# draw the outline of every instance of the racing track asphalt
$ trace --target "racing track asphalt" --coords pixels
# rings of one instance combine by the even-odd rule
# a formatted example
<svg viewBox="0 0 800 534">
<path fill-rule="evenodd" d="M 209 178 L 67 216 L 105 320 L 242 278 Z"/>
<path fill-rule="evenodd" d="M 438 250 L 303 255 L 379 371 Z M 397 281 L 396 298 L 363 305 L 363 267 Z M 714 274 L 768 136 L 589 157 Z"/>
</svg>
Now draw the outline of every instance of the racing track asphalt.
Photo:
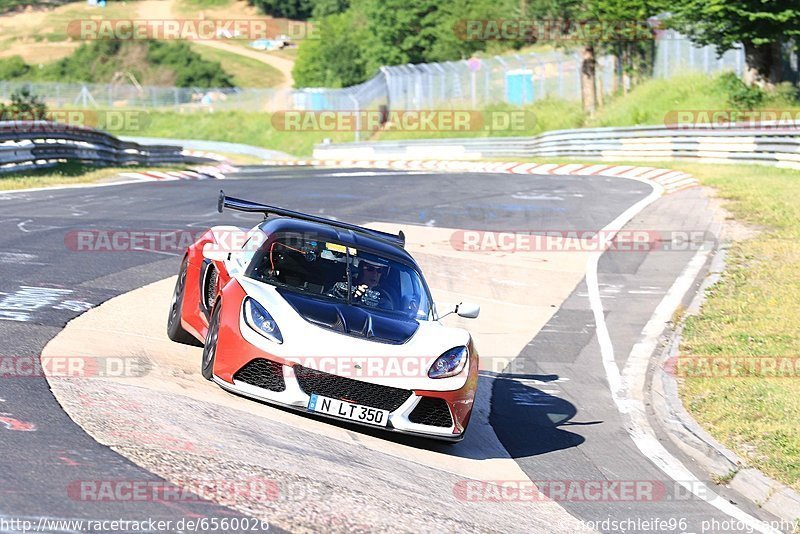
<svg viewBox="0 0 800 534">
<path fill-rule="evenodd" d="M 142 252 L 72 252 L 64 239 L 71 230 L 158 230 L 199 229 L 216 224 L 253 225 L 257 216 L 215 212 L 216 194 L 222 184 L 228 194 L 356 222 L 378 220 L 468 229 L 515 230 L 553 229 L 588 230 L 601 228 L 652 191 L 647 184 L 618 178 L 471 174 L 450 175 L 367 170 L 257 167 L 226 180 L 151 182 L 116 186 L 0 194 L 0 310 L 24 320 L 0 319 L 0 357 L 37 357 L 43 347 L 70 319 L 112 297 L 174 274 L 178 266 L 177 254 Z M 730 519 L 701 500 L 680 500 L 672 483 L 634 447 L 611 400 L 599 354 L 586 286 L 583 281 L 542 331 L 526 347 L 509 373 L 495 377 L 491 423 L 504 446 L 533 481 L 588 481 L 600 479 L 662 481 L 669 496 L 658 502 L 561 502 L 572 515 L 588 521 L 687 518 L 690 532 L 700 532 L 700 521 Z M 89 503 L 76 500 L 67 489 L 74 480 L 128 480 L 157 479 L 114 452 L 92 440 L 62 412 L 43 378 L 3 377 L 0 381 L 0 412 L 6 420 L 35 425 L 36 431 L 17 431 L 0 426 L 0 517 L 126 518 L 131 519 L 239 515 L 214 503 Z M 672 252 L 626 253 L 605 253 L 600 263 L 600 287 L 620 366 L 656 306 L 691 255 Z M 682 228 L 706 229 L 702 200 L 695 189 L 658 200 L 632 221 L 641 228 L 676 229 L 675 213 L 683 213 Z M 724 495 L 746 508 L 736 494 Z M 755 508 L 748 512 L 770 520 Z M 655 531 L 649 527 L 626 531 Z"/>
</svg>

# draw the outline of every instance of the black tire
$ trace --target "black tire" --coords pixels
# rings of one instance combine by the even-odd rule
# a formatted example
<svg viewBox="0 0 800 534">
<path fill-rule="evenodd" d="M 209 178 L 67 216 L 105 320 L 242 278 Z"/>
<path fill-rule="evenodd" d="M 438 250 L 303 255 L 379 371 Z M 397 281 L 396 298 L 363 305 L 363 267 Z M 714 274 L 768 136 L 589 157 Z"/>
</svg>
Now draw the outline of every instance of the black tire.
<svg viewBox="0 0 800 534">
<path fill-rule="evenodd" d="M 180 318 L 182 313 L 188 258 L 183 259 L 174 290 L 169 313 L 167 328 L 168 337 L 173 341 L 184 344 L 195 346 L 202 346 L 202 343 L 182 327 Z"/>
<path fill-rule="evenodd" d="M 219 302 L 214 307 L 210 320 L 207 335 L 204 346 L 201 365 L 201 374 L 208 380 L 213 380 L 213 369 L 215 360 L 220 320 Z"/>
</svg>

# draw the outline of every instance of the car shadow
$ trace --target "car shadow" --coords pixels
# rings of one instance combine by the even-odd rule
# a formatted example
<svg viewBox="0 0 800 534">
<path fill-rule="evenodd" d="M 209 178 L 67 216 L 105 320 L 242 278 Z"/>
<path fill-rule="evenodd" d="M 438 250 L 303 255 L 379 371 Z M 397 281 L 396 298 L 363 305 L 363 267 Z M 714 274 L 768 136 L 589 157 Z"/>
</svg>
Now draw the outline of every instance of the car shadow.
<svg viewBox="0 0 800 534">
<path fill-rule="evenodd" d="M 578 446 L 586 440 L 582 436 L 561 428 L 565 426 L 598 424 L 602 421 L 576 422 L 572 420 L 577 413 L 576 407 L 568 401 L 526 384 L 532 382 L 538 384 L 557 381 L 558 375 L 520 374 L 516 375 L 481 372 L 471 419 L 466 435 L 461 442 L 449 442 L 388 431 L 333 418 L 325 418 L 260 401 L 256 401 L 290 413 L 347 429 L 355 434 L 362 434 L 410 447 L 462 458 L 480 460 L 499 458 L 519 458 L 538 455 Z"/>
<path fill-rule="evenodd" d="M 599 421 L 581 422 L 572 421 L 577 413 L 576 407 L 568 401 L 525 383 L 534 381 L 538 386 L 543 382 L 553 382 L 558 379 L 558 375 L 512 375 L 481 372 L 477 395 L 469 428 L 463 441 L 455 444 L 444 444 L 422 439 L 400 436 L 392 437 L 393 441 L 424 449 L 470 459 L 515 458 L 534 456 L 578 446 L 586 440 L 582 437 L 561 427 L 573 425 L 597 424 Z"/>
<path fill-rule="evenodd" d="M 543 391 L 547 386 L 536 387 L 525 383 L 533 381 L 538 385 L 542 382 L 555 382 L 559 377 L 555 375 L 500 375 L 495 378 L 493 387 L 492 406 L 489 421 L 498 438 L 513 459 L 539 455 L 579 446 L 585 441 L 585 437 L 564 428 L 571 426 L 599 424 L 603 421 L 574 421 L 578 411 L 574 404 L 556 395 Z"/>
</svg>

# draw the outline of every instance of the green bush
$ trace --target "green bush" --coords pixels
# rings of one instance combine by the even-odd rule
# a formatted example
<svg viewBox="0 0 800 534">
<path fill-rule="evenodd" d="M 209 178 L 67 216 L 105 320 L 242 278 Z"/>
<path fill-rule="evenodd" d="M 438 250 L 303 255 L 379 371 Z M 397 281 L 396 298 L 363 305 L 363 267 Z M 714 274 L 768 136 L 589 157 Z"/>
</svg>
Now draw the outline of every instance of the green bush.
<svg viewBox="0 0 800 534">
<path fill-rule="evenodd" d="M 766 92 L 760 88 L 755 86 L 751 87 L 746 85 L 735 73 L 729 72 L 722 75 L 718 78 L 717 82 L 727 95 L 728 103 L 731 107 L 741 110 L 751 110 L 761 105 L 765 100 L 767 96 Z"/>
<path fill-rule="evenodd" d="M 150 41 L 128 42 L 108 40 L 82 44 L 69 56 L 34 69 L 17 56 L 0 61 L 0 80 L 16 79 L 20 80 L 107 83 L 119 72 L 131 73 L 145 86 L 151 78 L 159 82 L 167 78 L 167 85 L 205 88 L 234 86 L 232 77 L 224 71 L 220 63 L 204 59 L 185 42 Z"/>
<path fill-rule="evenodd" d="M 147 59 L 150 64 L 167 67 L 174 71 L 176 79 L 175 84 L 180 87 L 233 87 L 232 77 L 224 71 L 220 63 L 203 59 L 200 55 L 192 50 L 187 42 L 181 41 L 176 42 L 156 41 L 149 41 L 148 46 Z"/>
<path fill-rule="evenodd" d="M 43 100 L 33 94 L 27 89 L 22 89 L 11 94 L 11 104 L 0 103 L 0 120 L 42 120 L 46 118 L 47 112 L 47 107 Z"/>
<path fill-rule="evenodd" d="M 31 68 L 30 66 L 26 64 L 20 56 L 14 56 L 12 57 L 0 59 L 0 80 L 7 80 L 21 77 L 27 75 Z"/>
</svg>

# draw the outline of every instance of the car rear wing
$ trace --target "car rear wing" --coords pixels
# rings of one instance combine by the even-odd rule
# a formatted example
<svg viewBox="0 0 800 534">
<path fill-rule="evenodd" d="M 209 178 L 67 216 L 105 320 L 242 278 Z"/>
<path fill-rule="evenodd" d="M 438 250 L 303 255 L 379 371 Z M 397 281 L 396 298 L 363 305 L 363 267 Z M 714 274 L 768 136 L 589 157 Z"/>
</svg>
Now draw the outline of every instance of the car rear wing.
<svg viewBox="0 0 800 534">
<path fill-rule="evenodd" d="M 226 196 L 223 190 L 220 190 L 217 208 L 221 214 L 224 208 L 245 212 L 263 213 L 265 219 L 271 214 L 328 225 L 335 227 L 349 230 L 383 240 L 402 247 L 405 245 L 405 235 L 401 230 L 397 235 L 372 229 L 361 226 L 282 208 Z"/>
</svg>

